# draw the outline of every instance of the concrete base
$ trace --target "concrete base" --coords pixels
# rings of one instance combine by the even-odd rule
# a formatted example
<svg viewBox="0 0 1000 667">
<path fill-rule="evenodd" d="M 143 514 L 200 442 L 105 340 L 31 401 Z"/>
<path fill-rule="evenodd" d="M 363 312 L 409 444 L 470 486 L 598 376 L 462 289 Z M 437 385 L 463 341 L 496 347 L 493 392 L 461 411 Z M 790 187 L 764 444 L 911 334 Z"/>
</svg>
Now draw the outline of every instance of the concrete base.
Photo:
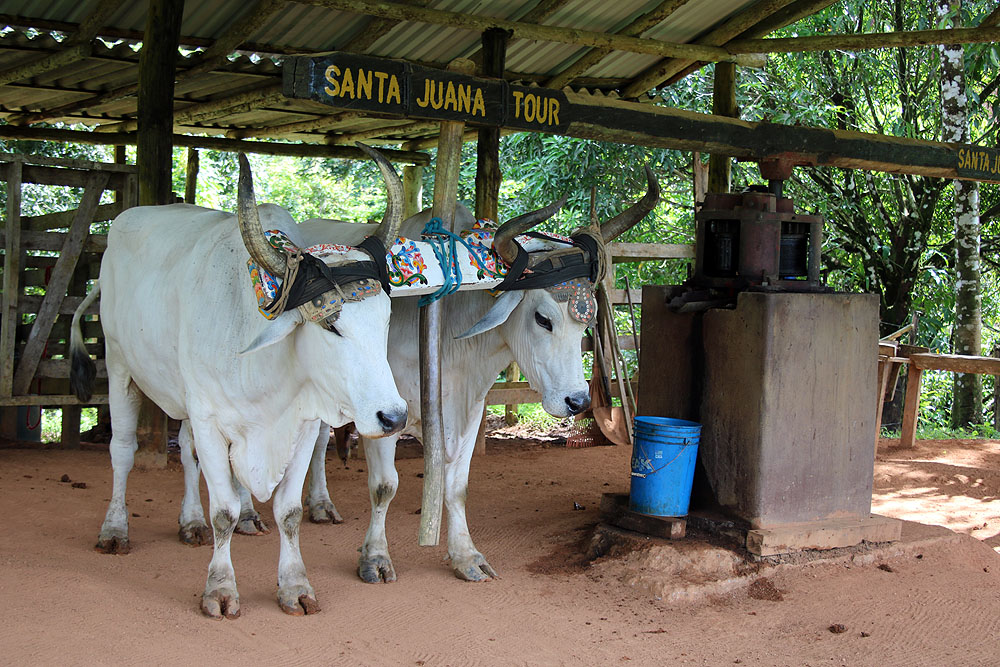
<svg viewBox="0 0 1000 667">
<path fill-rule="evenodd" d="M 799 524 L 788 524 L 769 529 L 752 529 L 747 532 L 746 547 L 750 553 L 760 556 L 768 556 L 789 553 L 809 549 L 814 550 L 853 546 L 865 542 L 879 543 L 897 541 L 900 537 L 902 524 L 900 520 L 878 515 L 871 515 L 866 519 L 849 519 L 818 521 Z"/>
</svg>

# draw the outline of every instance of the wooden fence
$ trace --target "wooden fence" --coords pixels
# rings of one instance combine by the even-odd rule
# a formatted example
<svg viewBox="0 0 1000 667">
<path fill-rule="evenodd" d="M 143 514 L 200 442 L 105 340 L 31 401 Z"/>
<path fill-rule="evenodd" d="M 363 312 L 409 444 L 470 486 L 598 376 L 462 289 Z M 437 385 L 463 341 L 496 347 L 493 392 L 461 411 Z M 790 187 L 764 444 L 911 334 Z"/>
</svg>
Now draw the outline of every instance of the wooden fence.
<svg viewBox="0 0 1000 667">
<path fill-rule="evenodd" d="M 135 166 L 32 156 L 0 154 L 0 179 L 6 183 L 6 213 L 2 232 L 3 258 L 3 291 L 0 315 L 0 434 L 11 438 L 16 432 L 17 408 L 28 406 L 63 407 L 64 445 L 78 440 L 81 405 L 69 391 L 69 329 L 73 314 L 86 294 L 88 281 L 98 276 L 101 256 L 108 242 L 105 234 L 91 234 L 91 223 L 109 220 L 137 202 L 137 174 Z M 78 208 L 31 217 L 22 216 L 22 186 L 28 184 L 84 188 Z M 103 358 L 103 339 L 99 322 L 90 317 L 81 324 L 89 351 Z M 106 371 L 100 357 L 94 398 L 87 405 L 107 403 Z M 116 193 L 114 203 L 100 204 L 106 190 Z M 88 312 L 96 314 L 99 306 L 95 303 Z"/>
</svg>

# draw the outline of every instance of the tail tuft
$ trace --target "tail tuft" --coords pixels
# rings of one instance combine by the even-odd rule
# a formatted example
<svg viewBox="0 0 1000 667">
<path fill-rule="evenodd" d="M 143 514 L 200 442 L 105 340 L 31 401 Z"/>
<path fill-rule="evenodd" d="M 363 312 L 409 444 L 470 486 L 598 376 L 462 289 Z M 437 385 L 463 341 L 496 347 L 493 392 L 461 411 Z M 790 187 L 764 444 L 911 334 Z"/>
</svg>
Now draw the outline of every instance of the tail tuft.
<svg viewBox="0 0 1000 667">
<path fill-rule="evenodd" d="M 71 390 L 81 402 L 87 402 L 92 397 L 96 375 L 96 364 L 87 351 L 81 331 L 80 321 L 82 316 L 87 309 L 100 294 L 100 286 L 98 282 L 80 305 L 74 314 L 71 326 L 70 354 L 71 358 L 70 383 Z"/>
</svg>

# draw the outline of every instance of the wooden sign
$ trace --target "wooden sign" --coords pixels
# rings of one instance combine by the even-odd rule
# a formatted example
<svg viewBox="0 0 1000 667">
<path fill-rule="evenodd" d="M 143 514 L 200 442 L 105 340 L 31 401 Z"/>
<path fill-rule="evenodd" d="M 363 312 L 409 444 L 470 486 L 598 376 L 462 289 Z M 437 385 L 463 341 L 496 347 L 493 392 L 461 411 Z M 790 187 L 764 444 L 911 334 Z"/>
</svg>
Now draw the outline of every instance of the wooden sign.
<svg viewBox="0 0 1000 667">
<path fill-rule="evenodd" d="M 959 177 L 987 181 L 1000 181 L 1000 152 L 995 149 L 969 145 L 958 148 L 957 155 L 958 162 L 957 169 Z"/>
<path fill-rule="evenodd" d="M 333 53 L 317 57 L 299 57 L 291 59 L 284 69 L 284 90 L 287 97 L 310 99 L 346 110 L 361 110 L 419 119 L 462 122 L 561 134 L 569 123 L 567 98 L 561 91 L 512 85 L 501 79 L 475 77 L 394 60 L 349 54 Z"/>
</svg>

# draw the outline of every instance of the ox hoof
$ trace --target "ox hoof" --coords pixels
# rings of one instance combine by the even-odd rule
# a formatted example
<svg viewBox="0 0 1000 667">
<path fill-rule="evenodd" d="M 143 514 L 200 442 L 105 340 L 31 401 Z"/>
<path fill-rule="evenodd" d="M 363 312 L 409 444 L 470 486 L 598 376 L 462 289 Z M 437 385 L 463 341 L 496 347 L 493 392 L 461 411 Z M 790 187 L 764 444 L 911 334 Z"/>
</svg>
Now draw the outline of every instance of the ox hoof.
<svg viewBox="0 0 1000 667">
<path fill-rule="evenodd" d="M 359 558 L 358 573 L 361 579 L 367 583 L 390 583 L 396 581 L 396 576 L 393 565 L 390 558 L 386 555 L 365 556 L 363 555 Z"/>
<path fill-rule="evenodd" d="M 332 502 L 327 500 L 308 504 L 309 513 L 309 520 L 314 523 L 327 523 L 338 524 L 343 523 L 343 519 Z"/>
<path fill-rule="evenodd" d="M 293 586 L 285 589 L 279 589 L 278 594 L 278 602 L 281 610 L 287 614 L 294 616 L 300 616 L 318 613 L 321 609 L 315 597 L 313 589 L 309 586 Z"/>
<path fill-rule="evenodd" d="M 452 565 L 453 571 L 456 577 L 463 580 L 477 582 L 486 581 L 499 578 L 498 574 L 479 552 L 477 552 L 467 558 L 459 559 L 452 558 Z"/>
<path fill-rule="evenodd" d="M 257 536 L 267 534 L 271 531 L 258 513 L 254 512 L 243 516 L 242 515 L 235 529 L 235 532 L 246 535 Z"/>
<path fill-rule="evenodd" d="M 99 537 L 99 539 L 95 546 L 95 550 L 107 554 L 114 554 L 122 555 L 130 553 L 130 543 L 127 534 L 116 533 L 108 534 L 102 533 Z"/>
<path fill-rule="evenodd" d="M 181 542 L 192 546 L 199 546 L 211 544 L 213 540 L 213 534 L 211 529 L 204 523 L 193 522 L 180 527 L 178 535 Z"/>
<path fill-rule="evenodd" d="M 220 619 L 224 618 L 234 619 L 240 617 L 240 609 L 239 596 L 235 589 L 221 588 L 212 591 L 208 591 L 203 594 L 201 605 L 201 610 L 204 615 L 214 619 Z"/>
</svg>

